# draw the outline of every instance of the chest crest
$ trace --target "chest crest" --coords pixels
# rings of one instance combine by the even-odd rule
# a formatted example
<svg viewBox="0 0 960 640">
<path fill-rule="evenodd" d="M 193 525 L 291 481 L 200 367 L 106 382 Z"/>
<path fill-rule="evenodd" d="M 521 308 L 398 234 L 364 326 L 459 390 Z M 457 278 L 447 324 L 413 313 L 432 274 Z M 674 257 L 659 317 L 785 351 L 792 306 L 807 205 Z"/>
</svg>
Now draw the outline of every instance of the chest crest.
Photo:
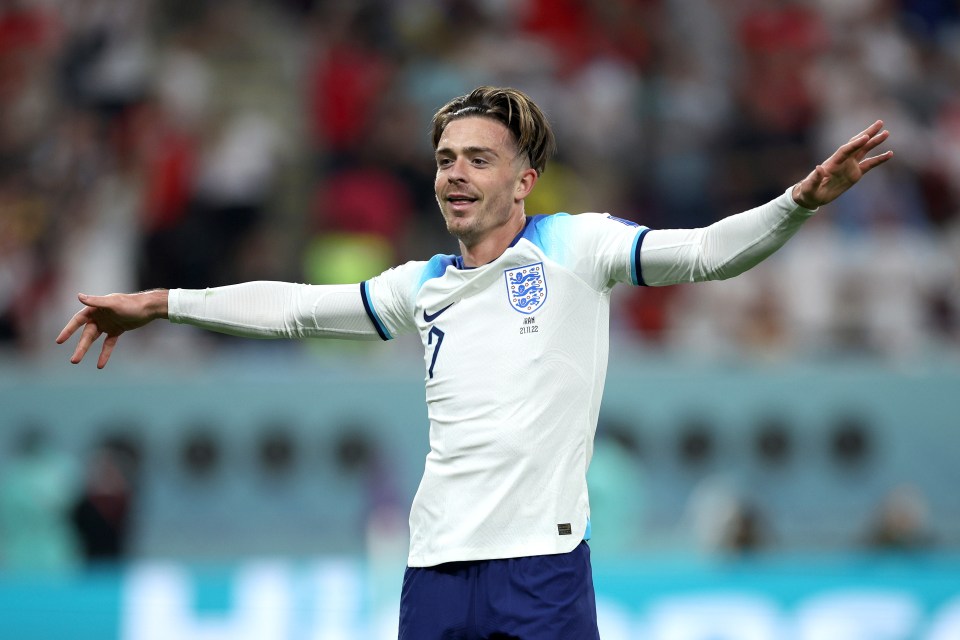
<svg viewBox="0 0 960 640">
<path fill-rule="evenodd" d="M 542 307 L 547 297 L 548 290 L 542 262 L 537 262 L 530 265 L 504 270 L 504 274 L 508 298 L 511 306 L 517 311 L 524 314 L 530 314 Z"/>
</svg>

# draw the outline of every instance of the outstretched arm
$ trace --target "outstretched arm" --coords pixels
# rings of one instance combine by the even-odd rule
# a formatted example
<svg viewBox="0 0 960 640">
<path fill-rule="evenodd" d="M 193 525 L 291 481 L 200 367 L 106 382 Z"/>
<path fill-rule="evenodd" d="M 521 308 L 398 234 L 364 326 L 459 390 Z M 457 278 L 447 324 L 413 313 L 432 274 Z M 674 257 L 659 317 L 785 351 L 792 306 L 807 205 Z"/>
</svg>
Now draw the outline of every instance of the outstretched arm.
<svg viewBox="0 0 960 640">
<path fill-rule="evenodd" d="M 151 291 L 135 294 L 113 294 L 106 296 L 79 296 L 85 307 L 72 318 L 57 338 L 57 343 L 64 343 L 79 327 L 85 327 L 70 362 L 79 363 L 94 342 L 102 335 L 107 334 L 97 364 L 100 369 L 106 365 L 121 334 L 140 327 L 158 318 L 168 318 L 171 322 L 188 324 L 213 331 L 251 338 L 290 338 L 317 337 L 376 340 L 379 336 L 364 306 L 359 285 L 309 285 L 279 282 L 259 281 L 202 290 L 179 289 Z"/>
<path fill-rule="evenodd" d="M 864 174 L 893 157 L 892 150 L 869 158 L 867 154 L 890 136 L 879 120 L 843 145 L 806 177 L 775 200 L 750 210 L 730 216 L 707 227 L 694 229 L 651 230 L 644 238 L 640 253 L 641 276 L 644 283 L 655 286 L 731 278 L 752 268 L 780 248 L 819 207 L 832 201 L 860 180 Z"/>
<path fill-rule="evenodd" d="M 112 294 L 104 296 L 93 296 L 80 293 L 78 299 L 86 306 L 74 315 L 57 337 L 56 342 L 60 345 L 70 338 L 79 328 L 83 327 L 79 341 L 70 361 L 75 364 L 80 362 L 94 342 L 102 335 L 106 335 L 97 364 L 98 368 L 103 368 L 109 360 L 119 338 L 124 332 L 139 328 L 156 319 L 167 317 L 169 291 L 165 290 L 154 290 L 133 294 Z"/>
</svg>

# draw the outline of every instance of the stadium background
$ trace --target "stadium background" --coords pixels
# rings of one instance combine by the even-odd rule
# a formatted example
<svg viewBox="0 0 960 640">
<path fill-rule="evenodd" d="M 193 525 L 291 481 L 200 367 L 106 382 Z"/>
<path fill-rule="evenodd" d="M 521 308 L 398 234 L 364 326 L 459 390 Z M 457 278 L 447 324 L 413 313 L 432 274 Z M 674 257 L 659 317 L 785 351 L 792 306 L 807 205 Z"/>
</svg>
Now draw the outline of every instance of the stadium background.
<svg viewBox="0 0 960 640">
<path fill-rule="evenodd" d="M 955 2 L 878 0 L 632 0 L 284 1 L 18 0 L 0 7 L 0 637 L 97 639 L 389 638 L 394 631 L 409 506 L 427 448 L 422 361 L 415 339 L 388 344 L 246 342 L 162 323 L 125 337 L 107 370 L 71 365 L 52 339 L 77 307 L 75 294 L 277 279 L 319 283 L 357 281 L 401 261 L 457 250 L 435 210 L 427 126 L 436 107 L 480 84 L 513 85 L 531 93 L 556 126 L 560 150 L 528 204 L 528 213 L 600 210 L 656 227 L 703 225 L 776 196 L 853 133 L 880 117 L 891 128 L 896 158 L 828 208 L 771 260 L 735 281 L 653 290 L 620 288 L 614 298 L 611 365 L 591 479 L 596 576 L 603 637 L 693 640 L 803 638 L 943 640 L 960 636 L 960 505 L 957 464 L 960 349 L 960 10 Z"/>
</svg>

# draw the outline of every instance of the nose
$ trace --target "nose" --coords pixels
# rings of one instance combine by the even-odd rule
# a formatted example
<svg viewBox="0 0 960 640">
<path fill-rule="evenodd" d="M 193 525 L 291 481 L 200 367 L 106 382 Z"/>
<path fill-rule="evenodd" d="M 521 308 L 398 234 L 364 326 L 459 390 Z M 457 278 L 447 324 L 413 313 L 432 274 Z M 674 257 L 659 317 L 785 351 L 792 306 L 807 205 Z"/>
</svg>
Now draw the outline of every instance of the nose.
<svg viewBox="0 0 960 640">
<path fill-rule="evenodd" d="M 456 158 L 445 172 L 448 180 L 451 183 L 463 183 L 466 179 L 466 172 L 464 171 L 466 160 L 462 158 Z"/>
</svg>

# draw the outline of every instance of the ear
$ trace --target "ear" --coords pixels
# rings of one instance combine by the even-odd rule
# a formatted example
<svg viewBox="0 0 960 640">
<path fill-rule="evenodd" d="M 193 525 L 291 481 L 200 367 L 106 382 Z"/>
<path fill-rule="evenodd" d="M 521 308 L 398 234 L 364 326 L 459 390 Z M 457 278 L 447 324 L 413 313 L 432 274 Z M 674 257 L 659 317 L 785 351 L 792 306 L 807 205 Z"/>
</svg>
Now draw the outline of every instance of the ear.
<svg viewBox="0 0 960 640">
<path fill-rule="evenodd" d="M 528 167 L 519 174 L 516 186 L 515 195 L 515 200 L 519 202 L 525 199 L 533 189 L 539 177 L 537 171 Z"/>
</svg>

